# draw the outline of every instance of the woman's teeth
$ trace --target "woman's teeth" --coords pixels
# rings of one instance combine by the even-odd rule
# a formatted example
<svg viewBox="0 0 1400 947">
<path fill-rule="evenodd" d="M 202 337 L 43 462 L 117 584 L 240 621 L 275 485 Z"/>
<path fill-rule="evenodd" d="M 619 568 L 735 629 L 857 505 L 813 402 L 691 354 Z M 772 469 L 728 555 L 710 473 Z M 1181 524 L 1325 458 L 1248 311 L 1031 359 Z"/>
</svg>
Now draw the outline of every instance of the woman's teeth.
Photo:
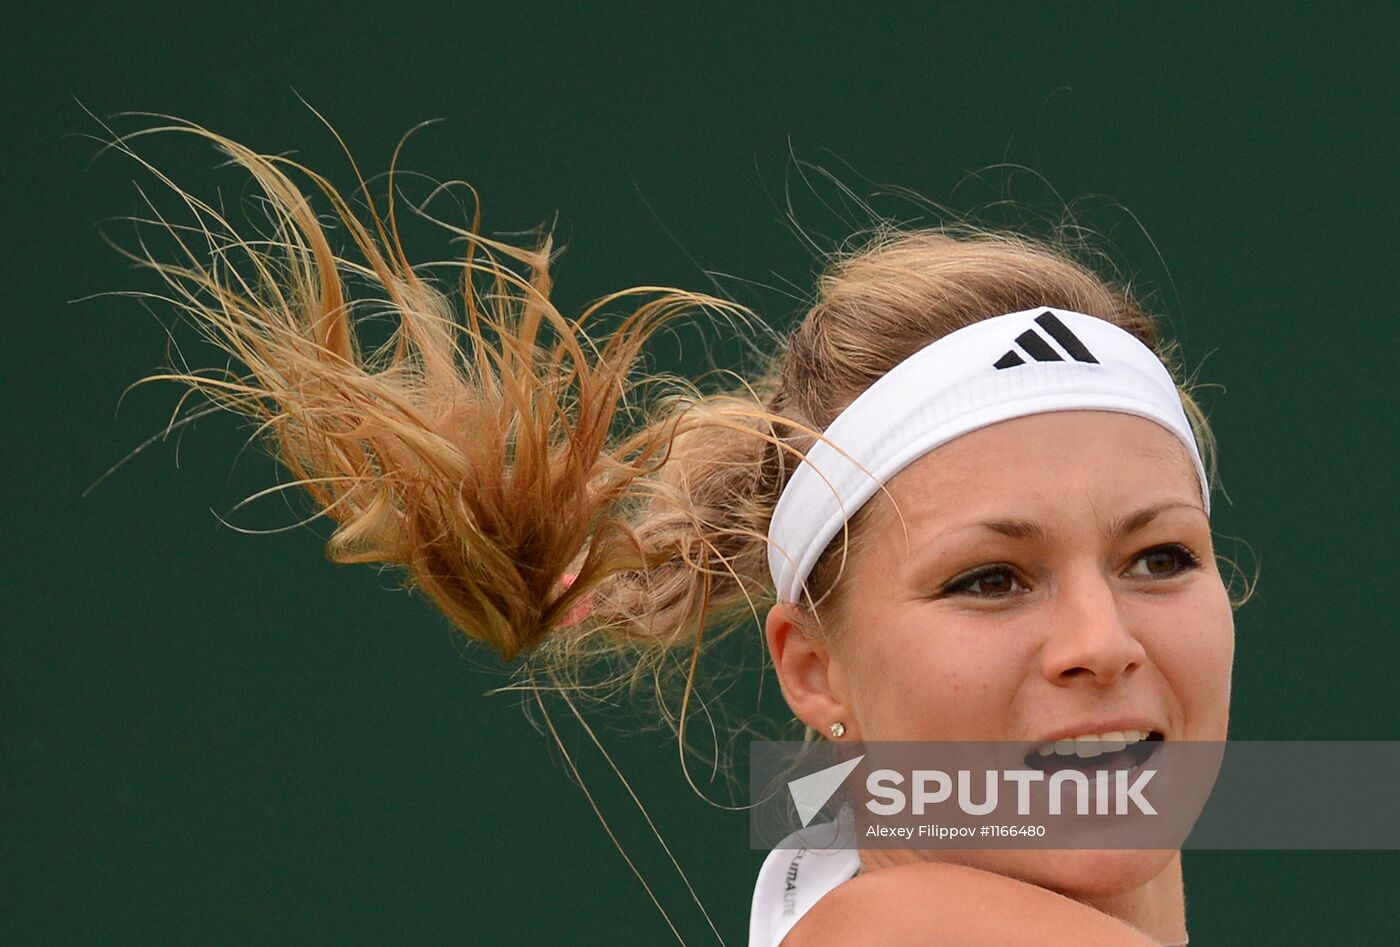
<svg viewBox="0 0 1400 947">
<path fill-rule="evenodd" d="M 1054 755 L 1090 758 L 1113 752 L 1120 751 L 1147 738 L 1151 731 L 1133 730 L 1104 732 L 1103 734 L 1085 734 L 1043 744 L 1038 747 L 1038 754 L 1043 757 Z"/>
</svg>

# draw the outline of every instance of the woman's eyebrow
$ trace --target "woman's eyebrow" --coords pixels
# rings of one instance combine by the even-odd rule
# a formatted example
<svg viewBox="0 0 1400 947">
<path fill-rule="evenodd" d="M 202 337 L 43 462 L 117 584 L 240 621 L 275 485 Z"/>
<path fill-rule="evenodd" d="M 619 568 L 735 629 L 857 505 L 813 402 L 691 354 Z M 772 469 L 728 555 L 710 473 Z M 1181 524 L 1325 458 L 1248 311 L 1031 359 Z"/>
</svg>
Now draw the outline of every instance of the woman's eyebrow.
<svg viewBox="0 0 1400 947">
<path fill-rule="evenodd" d="M 1204 512 L 1198 504 L 1181 501 L 1174 501 L 1157 504 L 1126 515 L 1116 520 L 1111 524 L 1108 534 L 1111 539 L 1121 539 L 1145 527 L 1160 514 L 1168 510 L 1179 508 L 1194 509 Z"/>
<path fill-rule="evenodd" d="M 1016 518 L 1002 518 L 974 521 L 941 533 L 920 547 L 910 558 L 916 569 L 937 556 L 941 550 L 941 544 L 949 536 L 969 530 L 986 529 L 1016 540 L 1027 541 L 1047 541 L 1049 533 L 1040 522 Z M 1145 527 L 1163 512 L 1178 508 L 1193 509 L 1205 515 L 1199 504 L 1186 501 L 1167 501 L 1150 506 L 1120 517 L 1111 523 L 1108 530 L 1108 537 L 1113 540 L 1120 540 Z"/>
<path fill-rule="evenodd" d="M 1142 529 L 1163 512 L 1177 508 L 1200 509 L 1199 504 L 1182 501 L 1169 501 L 1150 506 L 1123 516 L 1111 523 L 1108 532 L 1109 538 L 1120 539 Z M 961 528 L 985 528 L 1013 539 L 1024 540 L 1045 540 L 1048 534 L 1044 526 L 1035 521 L 1010 518 L 977 521 Z M 960 531 L 956 529 L 949 532 Z"/>
<path fill-rule="evenodd" d="M 1038 523 L 1026 520 L 1012 519 L 982 521 L 976 525 L 981 526 L 1014 539 L 1027 539 L 1042 540 L 1046 538 L 1046 530 Z"/>
</svg>

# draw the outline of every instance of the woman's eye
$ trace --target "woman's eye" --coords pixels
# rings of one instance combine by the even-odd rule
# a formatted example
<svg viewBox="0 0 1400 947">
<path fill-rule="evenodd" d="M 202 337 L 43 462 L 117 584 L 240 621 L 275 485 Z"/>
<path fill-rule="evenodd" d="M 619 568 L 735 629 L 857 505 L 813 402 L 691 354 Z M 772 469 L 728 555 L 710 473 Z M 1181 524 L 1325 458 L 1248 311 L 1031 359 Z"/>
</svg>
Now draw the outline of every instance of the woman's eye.
<svg viewBox="0 0 1400 947">
<path fill-rule="evenodd" d="M 976 570 L 955 579 L 944 588 L 943 594 L 962 594 L 990 598 L 1001 597 L 1026 590 L 1012 570 L 1004 566 L 993 566 Z"/>
<path fill-rule="evenodd" d="M 1198 558 L 1186 547 L 1176 544 L 1170 544 L 1149 549 L 1139 554 L 1128 571 L 1128 575 L 1137 577 L 1162 578 L 1174 576 L 1196 567 L 1199 563 Z"/>
</svg>

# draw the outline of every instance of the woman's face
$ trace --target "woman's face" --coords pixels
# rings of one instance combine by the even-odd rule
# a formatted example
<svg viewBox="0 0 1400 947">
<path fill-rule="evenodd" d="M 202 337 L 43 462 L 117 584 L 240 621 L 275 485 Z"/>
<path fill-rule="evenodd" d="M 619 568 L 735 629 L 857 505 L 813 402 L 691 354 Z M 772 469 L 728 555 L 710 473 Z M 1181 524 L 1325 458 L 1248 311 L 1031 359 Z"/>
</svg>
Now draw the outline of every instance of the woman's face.
<svg viewBox="0 0 1400 947">
<path fill-rule="evenodd" d="M 1108 411 L 1071 411 L 1018 418 L 970 433 L 930 453 L 895 476 L 867 514 L 861 546 L 848 563 L 829 647 L 831 681 L 841 697 L 847 737 L 866 741 L 1045 741 L 1129 729 L 1156 731 L 1165 740 L 1217 741 L 1226 737 L 1233 644 L 1233 614 L 1214 558 L 1209 525 L 1192 461 L 1176 437 L 1152 421 Z M 1142 860 L 1139 852 L 970 852 L 975 863 L 1061 890 L 1118 889 L 1141 873 L 1159 871 L 1170 853 Z"/>
</svg>

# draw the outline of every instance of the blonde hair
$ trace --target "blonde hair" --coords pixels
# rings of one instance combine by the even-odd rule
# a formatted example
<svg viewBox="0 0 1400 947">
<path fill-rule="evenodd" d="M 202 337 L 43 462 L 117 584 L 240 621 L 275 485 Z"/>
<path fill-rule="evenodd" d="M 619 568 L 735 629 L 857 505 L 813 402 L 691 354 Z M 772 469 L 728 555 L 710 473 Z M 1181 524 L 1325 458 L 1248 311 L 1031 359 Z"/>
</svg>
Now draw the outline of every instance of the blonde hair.
<svg viewBox="0 0 1400 947">
<path fill-rule="evenodd" d="M 157 220 L 175 238 L 179 260 L 162 260 L 144 248 L 133 256 L 164 279 L 167 300 L 234 359 L 236 369 L 158 374 L 255 420 L 298 486 L 336 526 L 326 548 L 333 561 L 398 566 L 462 632 L 500 654 L 574 679 L 572 670 L 600 661 L 630 683 L 660 682 L 677 668 L 686 682 L 680 727 L 702 651 L 771 601 L 765 537 L 773 506 L 797 462 L 842 409 L 888 369 L 933 340 L 981 319 L 1042 305 L 1093 314 L 1127 329 L 1176 367 L 1150 316 L 1127 289 L 1045 242 L 1011 233 L 956 226 L 912 231 L 885 227 L 834 257 L 819 278 L 814 303 L 762 372 L 719 393 L 645 371 L 640 363 L 649 336 L 690 313 L 745 323 L 752 315 L 733 302 L 697 293 L 645 286 L 611 294 L 570 316 L 551 301 L 552 239 L 521 246 L 482 235 L 478 207 L 465 227 L 439 222 L 466 244 L 460 259 L 430 267 L 412 265 L 400 241 L 392 167 L 383 214 L 360 181 L 366 208 L 360 213 L 327 179 L 287 157 L 262 154 L 196 125 L 176 122 L 139 133 L 180 132 L 210 141 L 256 182 L 272 231 L 249 239 L 214 208 L 168 182 L 194 215 L 193 228 Z M 830 546 L 808 580 L 811 611 L 837 591 L 846 543 Z M 395 320 L 388 342 L 369 349 L 358 328 L 361 319 L 386 313 Z M 1212 443 L 1203 416 L 1186 390 L 1181 394 L 1207 459 Z M 300 176 L 334 211 L 330 224 L 319 217 Z M 337 251 L 331 236 L 342 231 L 351 246 Z M 112 143 L 135 157 L 130 135 Z"/>
</svg>

